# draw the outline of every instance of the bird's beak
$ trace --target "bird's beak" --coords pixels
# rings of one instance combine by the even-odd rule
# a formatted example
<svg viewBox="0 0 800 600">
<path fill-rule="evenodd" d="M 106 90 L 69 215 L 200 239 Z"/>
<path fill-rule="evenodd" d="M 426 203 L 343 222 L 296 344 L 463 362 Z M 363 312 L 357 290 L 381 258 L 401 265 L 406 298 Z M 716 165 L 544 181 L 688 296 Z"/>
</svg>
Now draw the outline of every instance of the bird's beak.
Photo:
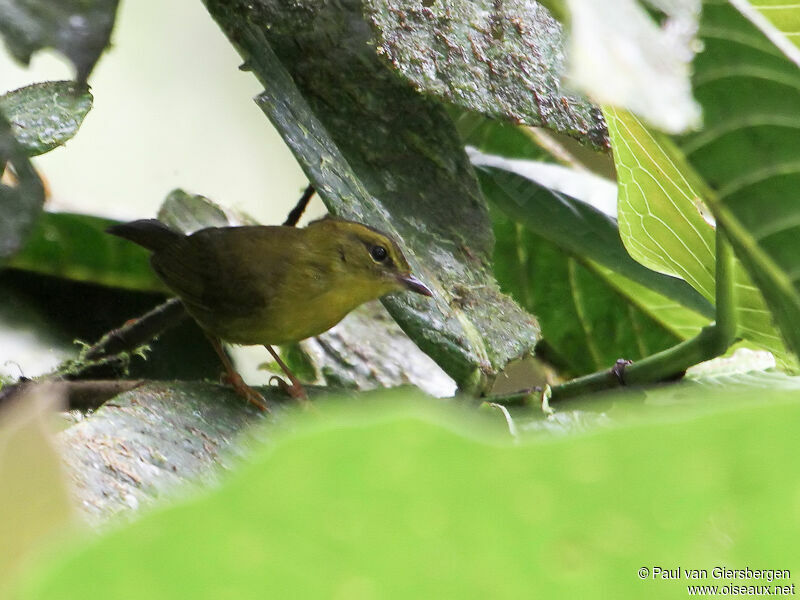
<svg viewBox="0 0 800 600">
<path fill-rule="evenodd" d="M 405 275 L 399 275 L 398 279 L 405 288 L 409 290 L 426 296 L 432 296 L 433 294 L 429 288 L 413 275 L 409 273 Z"/>
</svg>

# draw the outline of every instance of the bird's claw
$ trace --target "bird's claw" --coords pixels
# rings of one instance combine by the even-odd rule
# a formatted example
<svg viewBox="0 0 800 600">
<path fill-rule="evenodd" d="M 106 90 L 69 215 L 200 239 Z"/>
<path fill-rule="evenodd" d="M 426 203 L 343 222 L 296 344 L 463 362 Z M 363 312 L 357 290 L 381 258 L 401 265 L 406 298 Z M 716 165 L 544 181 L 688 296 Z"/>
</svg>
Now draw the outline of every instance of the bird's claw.
<svg viewBox="0 0 800 600">
<path fill-rule="evenodd" d="M 298 402 L 304 409 L 308 410 L 312 408 L 312 405 L 308 399 L 307 393 L 302 385 L 297 381 L 290 385 L 280 377 L 273 375 L 269 380 L 269 384 L 272 385 L 275 380 L 275 385 L 292 398 L 298 401 Z"/>
<path fill-rule="evenodd" d="M 614 365 L 611 369 L 611 373 L 616 377 L 620 385 L 622 386 L 626 385 L 625 378 L 625 370 L 627 366 L 633 363 L 633 361 L 626 359 L 621 358 L 616 361 Z"/>
<path fill-rule="evenodd" d="M 251 387 L 247 385 L 238 373 L 225 373 L 222 378 L 233 387 L 237 394 L 255 406 L 261 411 L 269 413 L 270 410 L 266 401 L 261 394 Z"/>
<path fill-rule="evenodd" d="M 297 382 L 290 385 L 279 376 L 273 375 L 269 380 L 269 384 L 272 385 L 274 380 L 276 386 L 292 398 L 300 400 L 307 400 L 308 398 L 307 394 L 302 385 Z"/>
</svg>

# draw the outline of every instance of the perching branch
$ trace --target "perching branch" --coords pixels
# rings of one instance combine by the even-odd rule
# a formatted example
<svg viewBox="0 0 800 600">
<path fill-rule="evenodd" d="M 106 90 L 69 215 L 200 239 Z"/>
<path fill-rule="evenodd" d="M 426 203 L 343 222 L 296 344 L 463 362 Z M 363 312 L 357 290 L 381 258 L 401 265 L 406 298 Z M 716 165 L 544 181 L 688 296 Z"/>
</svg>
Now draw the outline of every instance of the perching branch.
<svg viewBox="0 0 800 600">
<path fill-rule="evenodd" d="M 181 301 L 177 298 L 171 298 L 142 316 L 127 322 L 122 326 L 107 333 L 95 344 L 81 353 L 84 360 L 92 361 L 124 352 L 130 352 L 150 341 L 167 329 L 180 323 L 187 315 Z"/>
</svg>

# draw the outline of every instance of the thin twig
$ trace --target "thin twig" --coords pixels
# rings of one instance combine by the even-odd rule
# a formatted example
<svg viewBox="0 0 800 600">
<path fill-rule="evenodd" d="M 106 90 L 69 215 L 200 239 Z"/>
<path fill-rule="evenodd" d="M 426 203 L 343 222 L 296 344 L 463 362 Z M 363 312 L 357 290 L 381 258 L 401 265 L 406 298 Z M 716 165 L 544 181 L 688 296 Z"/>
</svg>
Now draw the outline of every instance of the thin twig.
<svg viewBox="0 0 800 600">
<path fill-rule="evenodd" d="M 302 216 L 308 204 L 315 192 L 315 188 L 313 184 L 309 184 L 304 191 L 296 205 L 289 214 L 283 224 L 285 226 L 296 226 L 296 225 Z"/>
<path fill-rule="evenodd" d="M 100 358 L 134 350 L 145 344 L 168 329 L 180 323 L 187 315 L 181 301 L 177 298 L 171 298 L 140 317 L 127 322 L 122 326 L 107 333 L 95 344 L 83 352 L 81 358 L 88 361 L 95 360 Z"/>
</svg>

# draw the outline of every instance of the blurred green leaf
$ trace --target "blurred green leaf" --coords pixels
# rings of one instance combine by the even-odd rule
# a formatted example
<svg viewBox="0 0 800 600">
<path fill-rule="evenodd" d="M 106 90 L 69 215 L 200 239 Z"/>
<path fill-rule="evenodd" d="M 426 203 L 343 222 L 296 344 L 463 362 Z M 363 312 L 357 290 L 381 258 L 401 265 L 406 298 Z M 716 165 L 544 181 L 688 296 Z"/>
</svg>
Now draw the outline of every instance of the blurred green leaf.
<svg viewBox="0 0 800 600">
<path fill-rule="evenodd" d="M 586 99 L 564 93 L 560 81 L 564 68 L 563 37 L 561 25 L 539 4 L 522 0 L 507 0 L 503 2 L 457 0 L 417 3 L 409 3 L 402 0 L 368 0 L 364 3 L 366 15 L 376 34 L 379 55 L 418 89 L 464 108 L 489 116 L 561 131 L 598 147 L 607 148 L 607 134 L 599 110 Z"/>
<path fill-rule="evenodd" d="M 203 196 L 190 194 L 180 189 L 176 189 L 170 192 L 158 210 L 158 219 L 163 223 L 177 230 L 187 234 L 208 227 L 223 227 L 230 226 L 231 222 L 222 208 L 209 199 Z"/>
<path fill-rule="evenodd" d="M 5 39 L 6 47 L 17 60 L 27 65 L 33 53 L 43 48 L 53 48 L 61 52 L 75 65 L 77 81 L 85 82 L 94 65 L 108 44 L 113 26 L 118 0 L 0 0 L 0 33 Z"/>
<path fill-rule="evenodd" d="M 414 272 L 435 291 L 433 299 L 399 293 L 384 299 L 385 306 L 407 334 L 467 392 L 482 393 L 510 360 L 530 352 L 539 336 L 536 321 L 500 292 L 490 270 L 493 239 L 488 212 L 457 133 L 442 106 L 419 95 L 384 65 L 368 45 L 369 31 L 357 6 L 271 0 L 226 2 L 207 0 L 209 11 L 239 49 L 247 64 L 267 88 L 257 101 L 279 130 L 332 213 L 371 225 L 397 238 Z"/>
<path fill-rule="evenodd" d="M 10 406 L 3 406 L 0 412 L 0 480 L 3 484 L 0 488 L 0 538 L 4 541 L 0 546 L 0 596 L 6 598 L 10 585 L 20 569 L 31 559 L 33 554 L 74 524 L 74 513 L 59 458 L 56 452 L 48 418 L 53 410 L 61 403 L 52 390 L 41 389 L 34 393 L 30 393 L 20 398 Z"/>
<path fill-rule="evenodd" d="M 0 109 L 8 119 L 13 133 L 20 144 L 29 156 L 40 155 L 64 144 L 76 134 L 83 120 L 92 106 L 92 96 L 87 86 L 68 81 L 55 81 L 35 84 L 12 91 L 0 97 Z"/>
<path fill-rule="evenodd" d="M 17 141 L 8 122 L 0 110 L 0 176 L 9 164 L 13 167 L 13 179 L 16 185 L 0 183 L 0 266 L 21 247 L 31 232 L 44 204 L 45 194 L 43 185 L 24 149 Z"/>
<path fill-rule="evenodd" d="M 149 254 L 146 250 L 128 242 L 105 233 L 105 229 L 116 221 L 91 216 L 66 213 L 43 213 L 34 228 L 24 248 L 8 262 L 8 266 L 33 272 L 110 286 L 143 291 L 165 291 L 163 286 L 157 279 L 149 266 Z"/>
<path fill-rule="evenodd" d="M 689 77 L 691 61 L 695 51 L 695 34 L 702 0 L 675 0 L 667 2 L 639 2 L 635 0 L 566 0 L 570 13 L 569 71 L 570 81 L 596 102 L 629 109 L 664 131 L 678 133 L 699 125 L 701 113 L 698 103 L 693 99 Z M 647 11 L 652 6 L 663 11 L 663 23 L 657 23 Z"/>
<path fill-rule="evenodd" d="M 789 476 L 797 456 L 796 423 L 800 417 L 796 391 L 746 391 L 744 395 L 720 397 L 706 416 L 620 427 L 565 439 L 551 436 L 514 446 L 487 432 L 485 423 L 468 423 L 458 414 L 377 396 L 319 418 L 293 422 L 291 429 L 215 492 L 170 509 L 150 513 L 136 523 L 60 555 L 52 566 L 29 579 L 23 600 L 117 598 L 244 598 L 267 597 L 327 598 L 590 598 L 600 589 L 609 597 L 674 598 L 686 593 L 686 581 L 665 581 L 636 575 L 642 567 L 770 567 L 791 569 L 800 523 L 795 517 L 797 483 Z M 479 436 L 490 444 L 456 433 L 453 429 Z"/>
</svg>

